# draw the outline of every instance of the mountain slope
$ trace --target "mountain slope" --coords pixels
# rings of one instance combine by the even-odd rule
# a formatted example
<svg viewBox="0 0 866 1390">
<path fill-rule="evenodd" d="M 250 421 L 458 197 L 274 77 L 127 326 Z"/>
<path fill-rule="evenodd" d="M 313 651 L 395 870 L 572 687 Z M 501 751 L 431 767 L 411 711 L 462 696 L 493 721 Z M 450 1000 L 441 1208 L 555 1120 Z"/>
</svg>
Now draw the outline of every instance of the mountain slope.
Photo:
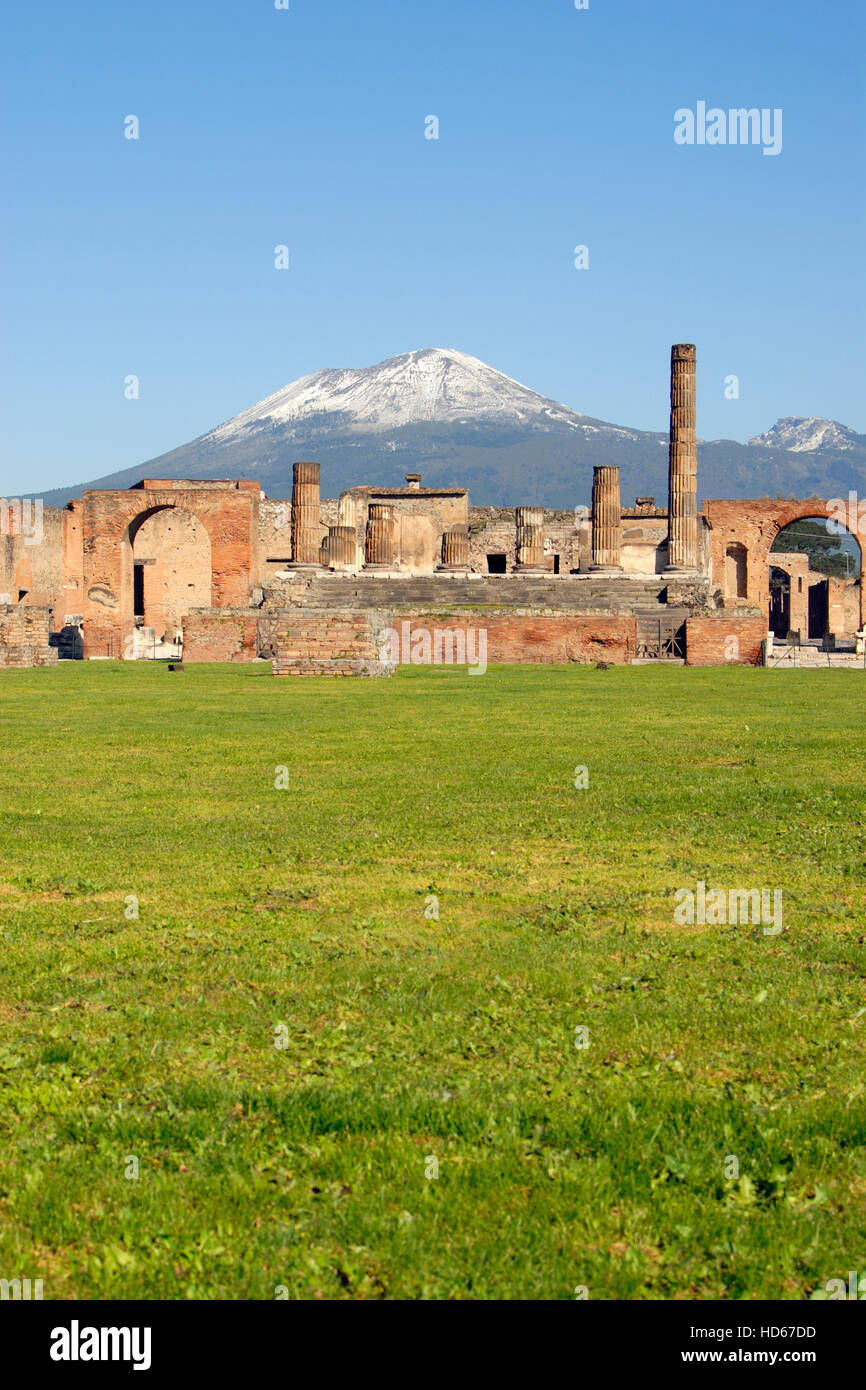
<svg viewBox="0 0 866 1390">
<path fill-rule="evenodd" d="M 535 504 L 566 509 L 589 501 L 594 464 L 619 465 L 622 497 L 627 505 L 637 494 L 653 494 L 663 504 L 667 487 L 667 435 L 617 426 L 580 413 L 544 397 L 475 358 L 454 350 L 425 348 L 361 369 L 324 369 L 291 384 L 190 443 L 138 466 L 96 480 L 86 486 L 123 488 L 144 477 L 254 477 L 272 497 L 290 496 L 294 460 L 308 457 L 322 463 L 322 496 L 333 497 L 357 483 L 399 486 L 406 472 L 421 472 L 427 486 L 467 486 L 476 505 Z M 866 439 L 833 422 L 791 419 L 745 445 L 723 440 L 699 445 L 700 496 L 840 495 L 852 487 L 866 491 Z M 45 493 L 45 502 L 56 505 L 81 492 L 82 486 Z"/>
</svg>

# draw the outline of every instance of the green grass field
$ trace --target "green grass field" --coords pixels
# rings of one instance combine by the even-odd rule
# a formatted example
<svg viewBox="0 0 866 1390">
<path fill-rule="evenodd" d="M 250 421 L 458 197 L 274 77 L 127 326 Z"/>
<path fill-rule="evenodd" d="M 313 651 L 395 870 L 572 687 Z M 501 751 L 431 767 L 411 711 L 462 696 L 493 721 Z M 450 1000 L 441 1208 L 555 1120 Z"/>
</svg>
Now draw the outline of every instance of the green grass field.
<svg viewBox="0 0 866 1390">
<path fill-rule="evenodd" d="M 273 1298 L 279 1286 L 292 1298 L 573 1298 L 579 1285 L 594 1299 L 808 1298 L 828 1280 L 866 1267 L 864 701 L 858 673 L 666 668 L 492 668 L 481 678 L 453 669 L 402 669 L 393 680 L 273 680 L 269 667 L 189 667 L 181 676 L 149 664 L 67 663 L 57 669 L 0 673 L 3 764 L 0 780 L 0 1277 L 43 1278 L 45 1298 Z M 783 889 L 784 932 L 770 937 L 748 926 L 676 926 L 673 893 L 702 879 L 710 887 Z M 574 787 L 576 766 L 588 767 L 589 788 Z"/>
</svg>

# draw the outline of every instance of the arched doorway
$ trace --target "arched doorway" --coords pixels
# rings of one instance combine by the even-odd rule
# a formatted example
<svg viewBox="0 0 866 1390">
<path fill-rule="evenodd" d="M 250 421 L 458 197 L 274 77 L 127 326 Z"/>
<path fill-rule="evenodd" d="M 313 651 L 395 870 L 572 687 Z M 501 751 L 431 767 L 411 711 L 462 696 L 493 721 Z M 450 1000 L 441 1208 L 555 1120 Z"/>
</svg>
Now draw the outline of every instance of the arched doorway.
<svg viewBox="0 0 866 1390">
<path fill-rule="evenodd" d="M 773 624 L 774 594 L 777 595 L 775 609 L 779 612 L 780 582 L 772 577 L 781 573 L 786 577 L 789 628 L 800 634 L 800 640 L 819 642 L 831 634 L 838 638 L 851 637 L 859 629 L 861 609 L 861 549 L 854 535 L 835 524 L 829 526 L 826 516 L 807 515 L 796 518 L 778 530 L 769 551 L 770 575 L 770 626 L 776 635 L 781 635 Z"/>
<path fill-rule="evenodd" d="M 182 621 L 192 608 L 211 606 L 212 578 L 211 542 L 206 528 L 200 519 L 180 506 L 154 508 L 137 516 L 128 528 L 132 567 L 132 607 L 136 634 L 135 653 L 139 657 L 177 655 Z"/>
</svg>

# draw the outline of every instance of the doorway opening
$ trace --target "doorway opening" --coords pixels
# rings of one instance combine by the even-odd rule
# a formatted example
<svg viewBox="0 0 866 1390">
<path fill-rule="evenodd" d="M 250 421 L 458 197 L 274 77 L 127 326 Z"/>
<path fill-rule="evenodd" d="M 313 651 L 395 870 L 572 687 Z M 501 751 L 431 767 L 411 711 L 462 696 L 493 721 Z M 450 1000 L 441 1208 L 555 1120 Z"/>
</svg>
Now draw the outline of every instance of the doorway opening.
<svg viewBox="0 0 866 1390">
<path fill-rule="evenodd" d="M 829 583 L 827 579 L 810 586 L 808 594 L 808 635 L 810 639 L 822 639 L 829 632 Z"/>
<path fill-rule="evenodd" d="M 790 628 L 790 577 L 787 572 L 776 566 L 770 568 L 770 594 L 769 627 L 776 638 L 785 639 L 788 635 Z"/>
<path fill-rule="evenodd" d="M 144 589 L 144 566 L 140 563 L 134 563 L 133 572 L 133 611 L 134 617 L 143 619 L 145 612 Z"/>
</svg>

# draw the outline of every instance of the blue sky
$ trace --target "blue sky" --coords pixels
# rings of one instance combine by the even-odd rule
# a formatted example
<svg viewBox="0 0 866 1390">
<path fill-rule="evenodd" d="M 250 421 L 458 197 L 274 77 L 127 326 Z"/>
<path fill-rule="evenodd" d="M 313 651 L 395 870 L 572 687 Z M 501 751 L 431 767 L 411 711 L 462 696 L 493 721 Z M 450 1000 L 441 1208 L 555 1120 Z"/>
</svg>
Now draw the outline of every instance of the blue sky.
<svg viewBox="0 0 866 1390">
<path fill-rule="evenodd" d="M 23 495 L 133 466 L 199 435 L 287 383 L 322 366 L 362 366 L 420 346 L 457 347 L 581 411 L 624 425 L 666 430 L 668 352 L 674 340 L 698 344 L 700 436 L 745 439 L 789 414 L 829 416 L 864 432 L 864 7 L 810 0 L 592 0 L 583 12 L 568 0 L 293 0 L 287 12 L 268 0 L 94 0 L 82 5 L 51 1 L 15 7 L 2 26 L 2 437 L 0 494 Z M 752 146 L 677 146 L 673 113 L 702 101 L 721 107 L 782 108 L 783 148 L 775 158 Z M 273 268 L 277 244 L 290 247 L 290 270 Z M 574 270 L 573 247 L 589 247 L 589 270 Z M 140 140 L 124 139 L 124 117 L 140 119 Z M 125 400 L 124 379 L 139 376 L 140 399 Z M 424 139 L 426 116 L 439 117 L 439 140 Z M 727 375 L 739 377 L 739 400 L 724 398 Z"/>
</svg>

